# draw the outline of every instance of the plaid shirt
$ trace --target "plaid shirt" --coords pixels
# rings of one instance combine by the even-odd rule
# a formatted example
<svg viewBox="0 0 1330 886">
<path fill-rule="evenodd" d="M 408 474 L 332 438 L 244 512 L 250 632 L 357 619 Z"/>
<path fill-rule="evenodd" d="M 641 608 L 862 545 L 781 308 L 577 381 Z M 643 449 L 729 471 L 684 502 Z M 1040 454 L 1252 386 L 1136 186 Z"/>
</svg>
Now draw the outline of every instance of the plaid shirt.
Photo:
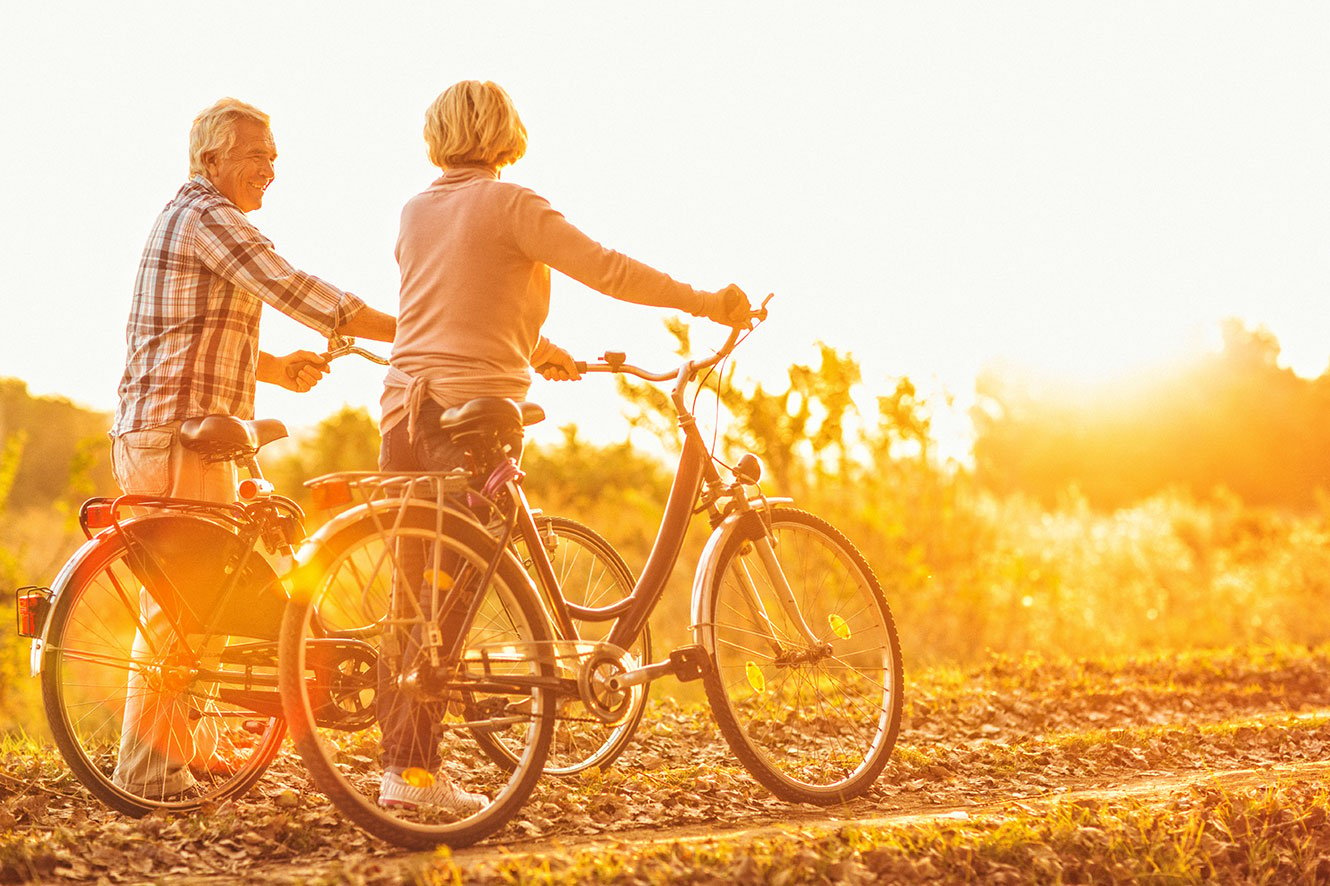
<svg viewBox="0 0 1330 886">
<path fill-rule="evenodd" d="M 194 176 L 160 214 L 142 255 L 127 330 L 127 358 L 112 435 L 159 426 L 174 421 L 213 413 L 253 418 L 261 306 L 264 302 L 327 336 L 364 306 L 363 301 L 295 268 L 274 252 L 273 245 L 203 176 Z"/>
</svg>

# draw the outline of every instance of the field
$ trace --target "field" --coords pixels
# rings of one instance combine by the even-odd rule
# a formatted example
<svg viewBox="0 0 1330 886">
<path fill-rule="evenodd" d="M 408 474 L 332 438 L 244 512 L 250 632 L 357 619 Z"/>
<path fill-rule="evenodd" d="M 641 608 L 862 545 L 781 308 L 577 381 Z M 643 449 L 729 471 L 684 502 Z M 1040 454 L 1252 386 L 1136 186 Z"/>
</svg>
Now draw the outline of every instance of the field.
<svg viewBox="0 0 1330 886">
<path fill-rule="evenodd" d="M 415 856 L 381 845 L 346 824 L 307 783 L 289 749 L 252 795 L 238 803 L 179 818 L 126 819 L 92 804 L 45 741 L 22 644 L 8 641 L 2 694 L 9 729 L 0 750 L 0 881 L 383 882 L 969 882 L 1299 882 L 1330 881 L 1330 647 L 1325 644 L 1326 529 L 1321 513 L 1295 517 L 1245 508 L 1228 499 L 1201 502 L 1169 495 L 1105 515 L 1076 502 L 1049 511 L 1015 499 L 976 498 L 948 518 L 961 537 L 907 538 L 854 525 L 856 537 L 890 541 L 868 551 L 887 579 L 907 653 L 906 720 L 892 763 L 869 797 L 830 811 L 775 801 L 735 764 L 691 687 L 667 681 L 657 686 L 643 731 L 616 767 L 568 782 L 544 782 L 520 818 L 486 845 Z M 36 574 L 58 562 L 68 521 L 50 513 L 8 522 L 11 570 Z M 634 553 L 633 526 L 615 543 Z M 659 647 L 683 639 L 658 628 Z M 667 609 L 658 624 L 682 623 Z"/>
<path fill-rule="evenodd" d="M 1330 879 L 1330 690 L 1330 648 L 1264 647 L 1156 657 L 1051 661 L 995 657 L 980 668 L 921 671 L 910 682 L 905 729 L 893 761 L 878 786 L 864 799 L 831 810 L 790 806 L 773 799 L 733 763 L 706 710 L 656 694 L 644 729 L 618 766 L 569 781 L 543 783 L 522 816 L 486 844 L 452 853 L 412 855 L 384 847 L 343 822 L 306 783 L 289 753 L 246 800 L 186 817 L 133 821 L 90 805 L 49 748 L 13 737 L 2 746 L 7 764 L 0 781 L 0 880 L 137 882 L 185 877 L 191 882 L 341 883 L 834 882 L 1312 882 Z"/>
<path fill-rule="evenodd" d="M 544 780 L 521 816 L 484 845 L 415 855 L 381 845 L 347 824 L 307 782 L 289 748 L 250 797 L 194 815 L 131 820 L 102 809 L 80 788 L 48 742 L 25 644 L 15 638 L 9 597 L 0 598 L 0 882 L 531 883 L 1219 882 L 1330 883 L 1330 497 L 1302 489 L 1298 501 L 1257 505 L 1221 489 L 1204 494 L 1174 486 L 1110 507 L 1067 484 L 1050 499 L 982 485 L 976 472 L 929 460 L 927 427 L 898 386 L 875 429 L 810 448 L 762 451 L 776 487 L 842 528 L 879 572 L 900 629 L 906 669 L 904 726 L 892 762 L 868 797 L 831 809 L 794 806 L 773 799 L 733 762 L 694 684 L 658 683 L 639 736 L 616 766 L 567 781 Z M 532 501 L 603 530 L 636 569 L 645 559 L 668 480 L 657 463 L 621 446 L 590 446 L 570 431 L 563 446 L 527 453 Z M 10 502 L 0 525 L 0 578 L 4 587 L 48 582 L 78 540 L 66 505 L 53 508 Z M 348 446 L 373 454 L 373 424 L 365 417 L 343 414 L 270 472 L 284 489 L 298 489 L 301 477 L 345 464 Z M 687 641 L 689 570 L 681 566 L 653 623 L 657 651 Z M 748 395 L 746 426 L 778 423 L 767 439 L 814 440 L 814 428 L 790 427 L 786 400 Z M 686 541 L 684 563 L 696 557 L 706 537 L 698 530 Z"/>
</svg>

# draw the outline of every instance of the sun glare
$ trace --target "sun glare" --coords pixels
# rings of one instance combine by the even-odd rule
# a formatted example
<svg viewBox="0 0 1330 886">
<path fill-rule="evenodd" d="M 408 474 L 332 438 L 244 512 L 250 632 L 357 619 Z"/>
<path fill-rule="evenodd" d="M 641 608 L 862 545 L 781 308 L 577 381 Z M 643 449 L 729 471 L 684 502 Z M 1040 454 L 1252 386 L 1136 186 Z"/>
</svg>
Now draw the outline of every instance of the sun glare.
<svg viewBox="0 0 1330 886">
<path fill-rule="evenodd" d="M 1045 338 L 1034 343 L 1027 353 L 1014 355 L 1010 361 L 1025 368 L 1028 372 L 1054 387 L 1110 387 L 1120 382 L 1138 382 L 1142 377 L 1207 353 L 1219 351 L 1219 347 L 1197 334 L 1181 340 L 1174 335 L 1153 333 L 1139 329 L 1102 328 L 1093 336 Z"/>
</svg>

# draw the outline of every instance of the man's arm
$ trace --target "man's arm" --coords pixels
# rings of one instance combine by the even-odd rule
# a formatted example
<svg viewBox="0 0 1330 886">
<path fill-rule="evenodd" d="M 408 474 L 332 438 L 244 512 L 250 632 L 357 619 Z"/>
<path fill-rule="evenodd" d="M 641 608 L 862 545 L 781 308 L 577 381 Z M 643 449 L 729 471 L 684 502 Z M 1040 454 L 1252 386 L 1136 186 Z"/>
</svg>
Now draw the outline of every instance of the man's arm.
<svg viewBox="0 0 1330 886">
<path fill-rule="evenodd" d="M 252 294 L 283 313 L 327 336 L 338 332 L 391 342 L 395 329 L 395 320 L 387 315 L 368 309 L 362 300 L 292 266 L 274 251 L 272 243 L 239 212 L 229 205 L 213 207 L 201 214 L 195 242 L 199 257 L 207 268 L 240 289 Z"/>
<path fill-rule="evenodd" d="M 335 330 L 338 334 L 356 337 L 361 337 L 386 342 L 392 342 L 395 336 L 396 326 L 396 318 L 392 316 L 378 311 L 366 305 L 353 314 Z"/>
</svg>

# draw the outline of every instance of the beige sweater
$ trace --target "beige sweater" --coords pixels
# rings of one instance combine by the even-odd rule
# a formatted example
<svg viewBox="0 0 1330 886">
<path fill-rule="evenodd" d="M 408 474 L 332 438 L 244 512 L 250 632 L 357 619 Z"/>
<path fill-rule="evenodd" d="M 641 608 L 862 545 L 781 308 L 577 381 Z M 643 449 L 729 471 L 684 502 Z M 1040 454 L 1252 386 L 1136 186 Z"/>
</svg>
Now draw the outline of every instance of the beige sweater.
<svg viewBox="0 0 1330 886">
<path fill-rule="evenodd" d="M 474 167 L 452 168 L 404 206 L 396 252 L 401 274 L 400 305 L 390 368 L 381 405 L 383 433 L 407 416 L 409 404 L 429 395 L 447 408 L 480 396 L 525 397 L 530 383 L 530 365 L 541 363 L 550 345 L 539 334 L 549 308 L 551 267 L 597 291 L 627 302 L 684 310 L 700 316 L 716 294 L 693 289 L 648 266 L 598 244 L 572 225 L 543 198 L 523 187 L 498 180 L 494 170 Z"/>
</svg>

